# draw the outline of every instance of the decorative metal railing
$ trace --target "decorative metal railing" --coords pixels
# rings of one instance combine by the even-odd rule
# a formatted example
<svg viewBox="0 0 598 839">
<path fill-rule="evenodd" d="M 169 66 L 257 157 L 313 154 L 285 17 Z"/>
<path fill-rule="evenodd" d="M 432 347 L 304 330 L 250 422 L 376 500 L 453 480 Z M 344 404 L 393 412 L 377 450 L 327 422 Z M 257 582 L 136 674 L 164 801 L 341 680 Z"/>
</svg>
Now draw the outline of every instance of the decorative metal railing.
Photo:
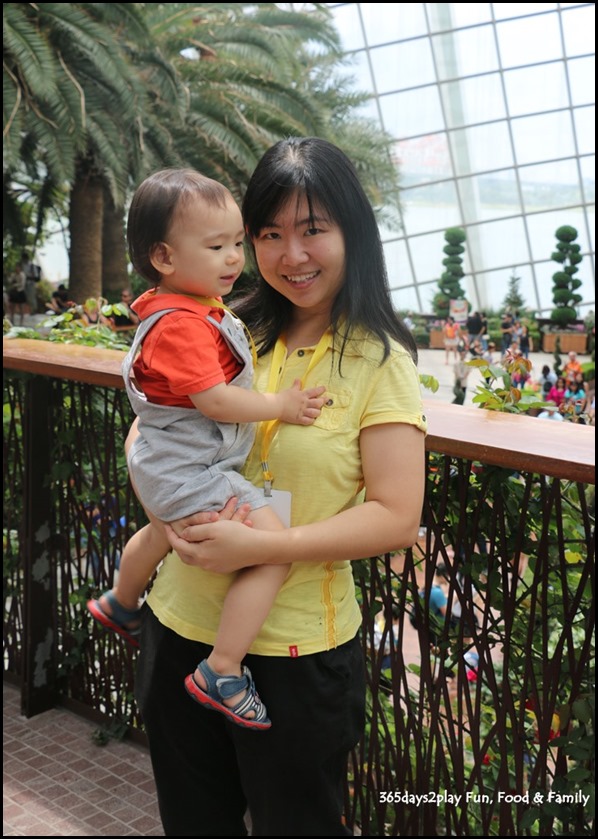
<svg viewBox="0 0 598 839">
<path fill-rule="evenodd" d="M 594 436 L 591 428 L 430 402 L 427 406 L 429 424 L 427 489 L 419 541 L 409 552 L 354 563 L 364 617 L 362 640 L 368 667 L 368 716 L 365 736 L 350 756 L 346 789 L 346 818 L 364 835 L 593 835 L 595 638 L 594 629 Z M 119 724 L 143 740 L 143 727 L 132 697 L 134 653 L 116 638 L 98 631 L 84 609 L 87 596 L 111 585 L 125 541 L 145 519 L 128 482 L 122 445 L 132 417 L 119 375 L 122 353 L 35 341 L 5 340 L 4 429 L 4 675 L 21 683 L 23 712 L 29 716 L 60 703 L 106 723 Z M 448 613 L 441 621 L 432 617 L 434 571 L 445 565 Z M 400 616 L 392 630 L 393 605 Z M 382 622 L 382 639 L 374 630 Z"/>
</svg>

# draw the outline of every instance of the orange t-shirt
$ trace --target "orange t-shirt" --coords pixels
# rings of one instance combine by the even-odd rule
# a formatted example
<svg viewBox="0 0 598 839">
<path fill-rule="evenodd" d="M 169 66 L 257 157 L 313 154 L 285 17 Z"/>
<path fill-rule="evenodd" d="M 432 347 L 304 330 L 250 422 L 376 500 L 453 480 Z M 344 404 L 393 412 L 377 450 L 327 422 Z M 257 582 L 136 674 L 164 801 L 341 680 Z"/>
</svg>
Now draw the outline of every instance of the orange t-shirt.
<svg viewBox="0 0 598 839">
<path fill-rule="evenodd" d="M 152 328 L 144 340 L 140 353 L 133 366 L 135 378 L 150 402 L 177 407 L 194 407 L 188 395 L 201 392 L 221 383 L 229 383 L 239 372 L 242 366 L 217 328 L 206 319 L 208 315 L 220 323 L 222 319 L 223 309 L 211 307 L 184 295 L 174 294 L 158 294 L 155 288 L 138 297 L 132 307 L 142 321 L 155 312 L 167 308 L 172 308 L 177 310 L 163 316 Z"/>
<path fill-rule="evenodd" d="M 445 333 L 445 337 L 449 339 L 453 339 L 457 337 L 459 333 L 459 326 L 456 324 L 449 324 L 447 323 L 444 329 Z"/>
<path fill-rule="evenodd" d="M 563 372 L 567 382 L 573 381 L 578 373 L 582 373 L 582 368 L 579 361 L 569 361 L 565 366 Z"/>
</svg>

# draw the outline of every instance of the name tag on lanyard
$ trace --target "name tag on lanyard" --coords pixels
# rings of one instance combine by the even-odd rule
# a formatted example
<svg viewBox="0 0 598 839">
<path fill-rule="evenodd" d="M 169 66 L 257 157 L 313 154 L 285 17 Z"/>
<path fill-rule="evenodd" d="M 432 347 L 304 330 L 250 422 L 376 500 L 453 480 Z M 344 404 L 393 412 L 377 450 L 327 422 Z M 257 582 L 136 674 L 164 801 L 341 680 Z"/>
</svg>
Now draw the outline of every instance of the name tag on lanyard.
<svg viewBox="0 0 598 839">
<path fill-rule="evenodd" d="M 292 496 L 291 492 L 287 491 L 272 489 L 270 496 L 265 496 L 266 500 L 280 519 L 283 524 L 287 528 L 291 526 L 291 512 Z"/>
</svg>

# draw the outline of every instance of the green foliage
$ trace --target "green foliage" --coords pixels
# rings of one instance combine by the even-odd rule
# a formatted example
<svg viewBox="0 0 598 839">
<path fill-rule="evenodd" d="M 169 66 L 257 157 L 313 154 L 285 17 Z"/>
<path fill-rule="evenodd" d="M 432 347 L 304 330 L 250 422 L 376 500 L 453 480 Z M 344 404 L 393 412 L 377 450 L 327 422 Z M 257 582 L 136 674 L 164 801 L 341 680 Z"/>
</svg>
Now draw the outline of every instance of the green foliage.
<svg viewBox="0 0 598 839">
<path fill-rule="evenodd" d="M 50 315 L 41 323 L 39 329 L 28 327 L 19 327 L 12 325 L 8 319 L 4 318 L 4 338 L 24 338 L 49 341 L 55 343 L 75 344 L 85 346 L 95 346 L 124 351 L 129 351 L 133 333 L 116 333 L 103 324 L 88 324 L 82 317 L 82 307 L 76 306 L 62 314 Z M 108 316 L 116 311 L 121 312 L 120 304 L 102 306 L 102 313 Z"/>
<path fill-rule="evenodd" d="M 513 413 L 525 413 L 531 409 L 537 409 L 544 406 L 543 401 L 534 393 L 528 393 L 515 385 L 514 381 L 516 376 L 529 374 L 532 364 L 530 360 L 519 356 L 515 357 L 508 352 L 499 364 L 489 364 L 486 360 L 477 359 L 467 362 L 467 366 L 479 368 L 484 380 L 477 386 L 472 402 L 482 408 L 494 411 Z"/>
<path fill-rule="evenodd" d="M 129 731 L 130 725 L 130 721 L 120 719 L 116 718 L 104 726 L 93 731 L 91 737 L 95 745 L 100 746 L 106 746 L 111 739 L 121 741 L 125 739 Z"/>
<path fill-rule="evenodd" d="M 419 378 L 422 386 L 428 389 L 433 393 L 437 392 L 439 388 L 439 383 L 437 379 L 433 376 L 429 374 L 420 374 Z"/>
<path fill-rule="evenodd" d="M 430 342 L 430 335 L 428 330 L 424 327 L 416 327 L 413 332 L 413 336 L 416 342 L 417 347 L 422 349 L 429 348 Z"/>
<path fill-rule="evenodd" d="M 552 253 L 551 258 L 559 265 L 559 269 L 553 275 L 553 300 L 555 307 L 551 313 L 551 319 L 557 328 L 565 328 L 577 319 L 576 307 L 584 299 L 576 291 L 581 285 L 581 281 L 573 277 L 578 270 L 577 265 L 582 261 L 581 246 L 575 242 L 578 232 L 573 226 L 561 226 L 554 232 L 557 240 L 556 250 Z"/>
<path fill-rule="evenodd" d="M 553 355 L 554 361 L 553 369 L 558 378 L 562 375 L 562 369 L 561 346 L 560 337 L 561 336 L 557 335 L 555 341 L 555 347 Z"/>
<path fill-rule="evenodd" d="M 442 262 L 445 268 L 438 282 L 438 291 L 434 296 L 432 303 L 434 313 L 439 317 L 444 318 L 449 315 L 450 300 L 463 299 L 465 294 L 460 282 L 464 274 L 462 265 L 463 261 L 462 256 L 465 250 L 463 243 L 466 239 L 465 231 L 460 228 L 448 228 L 445 232 L 444 236 L 446 244 L 442 250 L 446 255 Z"/>
</svg>

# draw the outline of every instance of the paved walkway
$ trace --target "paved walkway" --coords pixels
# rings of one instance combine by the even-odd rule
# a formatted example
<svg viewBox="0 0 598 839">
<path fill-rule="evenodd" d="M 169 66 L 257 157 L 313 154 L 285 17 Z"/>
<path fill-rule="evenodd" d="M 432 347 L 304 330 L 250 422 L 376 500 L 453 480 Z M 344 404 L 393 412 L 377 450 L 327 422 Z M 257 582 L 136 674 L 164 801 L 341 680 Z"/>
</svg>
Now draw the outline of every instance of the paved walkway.
<svg viewBox="0 0 598 839">
<path fill-rule="evenodd" d="M 28 719 L 20 714 L 20 693 L 14 685 L 4 684 L 3 693 L 4 761 L 3 816 L 3 836 L 164 836 L 159 818 L 148 750 L 133 743 L 110 740 L 106 746 L 97 746 L 91 737 L 98 726 L 65 709 L 54 709 Z"/>
</svg>

